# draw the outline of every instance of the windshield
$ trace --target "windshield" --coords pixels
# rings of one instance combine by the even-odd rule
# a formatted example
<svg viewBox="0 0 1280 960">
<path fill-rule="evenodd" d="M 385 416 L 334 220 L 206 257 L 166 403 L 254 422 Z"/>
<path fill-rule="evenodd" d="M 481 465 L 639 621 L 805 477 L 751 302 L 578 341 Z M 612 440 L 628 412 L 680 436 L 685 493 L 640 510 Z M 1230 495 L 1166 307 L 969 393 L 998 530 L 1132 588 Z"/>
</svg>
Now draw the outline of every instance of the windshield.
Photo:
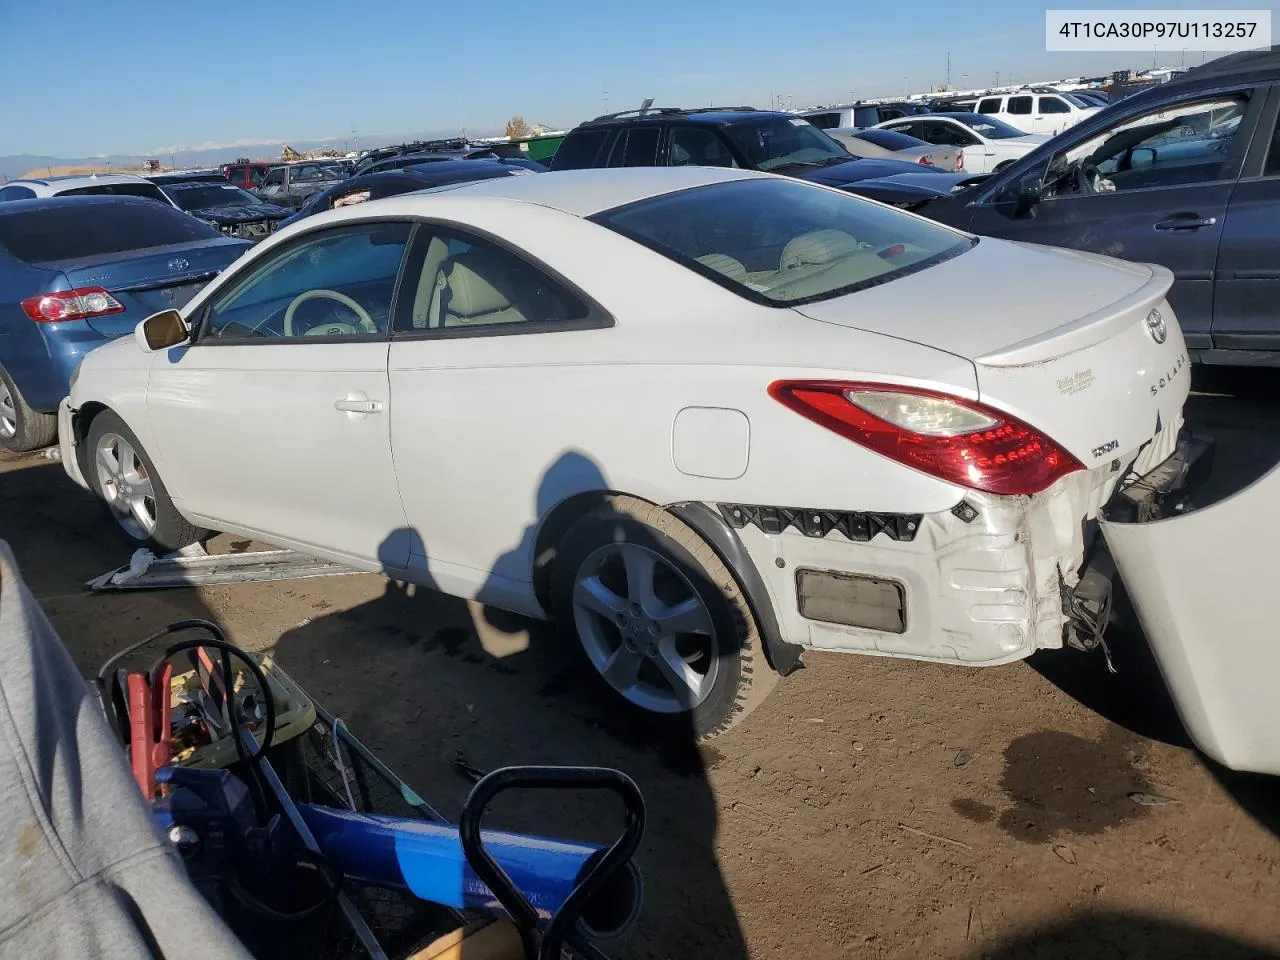
<svg viewBox="0 0 1280 960">
<path fill-rule="evenodd" d="M 747 298 L 773 306 L 787 306 L 832 298 L 916 272 L 970 249 L 976 241 L 964 234 L 849 194 L 783 178 L 754 178 L 709 185 L 664 195 L 600 213 L 590 219 L 659 252 Z"/>
<path fill-rule="evenodd" d="M 728 125 L 726 130 L 732 142 L 745 156 L 750 165 L 761 170 L 775 170 L 790 166 L 819 166 L 850 159 L 848 151 L 833 139 L 802 119 L 775 116 Z"/>
<path fill-rule="evenodd" d="M 952 119 L 964 124 L 986 139 L 1001 139 L 1023 137 L 1027 135 L 1025 131 L 1020 130 L 1007 123 L 992 116 L 981 114 L 962 114 L 954 115 Z"/>
<path fill-rule="evenodd" d="M 231 185 L 211 184 L 170 189 L 174 200 L 182 210 L 191 211 L 223 206 L 261 204 L 261 200 L 241 188 Z"/>
</svg>

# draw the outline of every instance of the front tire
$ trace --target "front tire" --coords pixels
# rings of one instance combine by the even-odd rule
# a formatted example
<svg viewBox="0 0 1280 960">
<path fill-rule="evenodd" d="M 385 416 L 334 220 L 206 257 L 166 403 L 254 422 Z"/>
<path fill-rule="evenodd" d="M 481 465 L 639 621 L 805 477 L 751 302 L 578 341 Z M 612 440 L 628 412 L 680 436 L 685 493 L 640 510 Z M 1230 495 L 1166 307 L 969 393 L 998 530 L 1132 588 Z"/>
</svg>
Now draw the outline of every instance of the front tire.
<svg viewBox="0 0 1280 960">
<path fill-rule="evenodd" d="M 660 507 L 630 497 L 617 497 L 578 520 L 561 541 L 552 573 L 552 607 L 562 627 L 577 640 L 605 696 L 646 727 L 667 736 L 706 740 L 728 730 L 764 700 L 778 678 L 764 657 L 760 631 L 746 599 L 730 570 L 694 530 Z"/>
<path fill-rule="evenodd" d="M 137 548 L 148 548 L 159 556 L 199 541 L 204 532 L 187 521 L 177 510 L 151 460 L 136 437 L 119 416 L 110 411 L 103 411 L 92 420 L 87 433 L 82 471 L 107 511 L 126 538 Z"/>
<path fill-rule="evenodd" d="M 0 367 L 0 446 L 14 452 L 26 452 L 46 447 L 53 443 L 57 434 L 57 417 L 32 410 L 15 383 L 4 369 Z"/>
</svg>

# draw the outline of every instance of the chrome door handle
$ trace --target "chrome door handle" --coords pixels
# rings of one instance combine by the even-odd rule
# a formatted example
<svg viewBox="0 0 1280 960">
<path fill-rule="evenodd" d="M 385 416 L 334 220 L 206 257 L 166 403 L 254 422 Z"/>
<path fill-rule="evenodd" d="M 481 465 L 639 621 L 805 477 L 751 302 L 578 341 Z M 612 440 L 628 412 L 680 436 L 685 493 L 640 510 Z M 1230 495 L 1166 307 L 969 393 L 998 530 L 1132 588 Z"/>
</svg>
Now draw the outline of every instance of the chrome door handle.
<svg viewBox="0 0 1280 960">
<path fill-rule="evenodd" d="M 334 409 L 354 415 L 364 415 L 382 412 L 383 408 L 382 402 L 370 399 L 362 394 L 358 395 L 354 394 L 334 402 Z"/>
</svg>

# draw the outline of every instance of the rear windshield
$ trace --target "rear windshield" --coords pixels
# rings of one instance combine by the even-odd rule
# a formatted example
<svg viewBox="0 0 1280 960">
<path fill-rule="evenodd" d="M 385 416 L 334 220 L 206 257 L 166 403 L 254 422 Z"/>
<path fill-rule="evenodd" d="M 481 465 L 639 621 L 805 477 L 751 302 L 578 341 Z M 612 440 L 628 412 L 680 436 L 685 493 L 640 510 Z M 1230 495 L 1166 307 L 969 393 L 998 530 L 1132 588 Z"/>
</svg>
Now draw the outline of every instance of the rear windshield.
<svg viewBox="0 0 1280 960">
<path fill-rule="evenodd" d="M 854 196 L 792 180 L 768 178 L 714 184 L 665 195 L 601 213 L 591 219 L 679 262 L 749 299 L 772 305 L 793 305 L 832 298 L 916 272 L 968 250 L 977 241 L 946 228 Z"/>
<path fill-rule="evenodd" d="M 863 140 L 882 148 L 894 151 L 898 151 L 923 146 L 925 142 L 909 135 L 888 130 L 873 129 L 860 131 L 854 135 L 856 139 Z"/>
<path fill-rule="evenodd" d="M 30 263 L 71 260 L 151 247 L 216 238 L 222 236 L 217 230 L 168 206 L 134 203 L 69 203 L 64 206 L 31 209 L 0 216 L 0 242 L 18 259 Z"/>
<path fill-rule="evenodd" d="M 982 114 L 966 114 L 952 117 L 957 121 L 968 126 L 982 136 L 988 139 L 999 139 L 1018 138 L 1028 136 L 1025 132 L 995 117 Z"/>
<path fill-rule="evenodd" d="M 156 200 L 167 204 L 167 200 L 157 185 L 150 183 L 114 183 L 110 184 L 99 184 L 59 191 L 58 196 L 75 196 L 98 195 L 129 196 L 138 197 Z"/>
</svg>

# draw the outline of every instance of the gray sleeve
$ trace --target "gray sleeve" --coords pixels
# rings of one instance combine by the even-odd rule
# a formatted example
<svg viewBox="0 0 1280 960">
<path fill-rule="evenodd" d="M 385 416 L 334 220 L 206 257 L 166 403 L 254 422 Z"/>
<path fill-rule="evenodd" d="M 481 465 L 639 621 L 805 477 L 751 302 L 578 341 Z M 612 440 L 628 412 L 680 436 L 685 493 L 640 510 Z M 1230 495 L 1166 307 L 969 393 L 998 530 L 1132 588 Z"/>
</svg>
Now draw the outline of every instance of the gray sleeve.
<svg viewBox="0 0 1280 960">
<path fill-rule="evenodd" d="M 250 956 L 187 879 L 181 863 L 157 834 L 149 808 L 135 785 L 123 753 L 66 649 L 23 583 L 8 545 L 0 540 L 0 958 L 246 958 Z"/>
</svg>

